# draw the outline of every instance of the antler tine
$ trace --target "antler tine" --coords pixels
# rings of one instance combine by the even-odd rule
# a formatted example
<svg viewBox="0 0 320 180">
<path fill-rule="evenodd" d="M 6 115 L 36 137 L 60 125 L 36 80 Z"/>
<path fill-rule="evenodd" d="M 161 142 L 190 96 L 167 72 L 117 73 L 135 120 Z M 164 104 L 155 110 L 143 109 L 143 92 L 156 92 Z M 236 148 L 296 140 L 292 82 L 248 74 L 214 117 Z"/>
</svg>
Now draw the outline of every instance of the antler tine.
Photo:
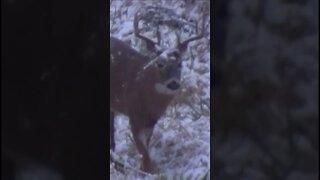
<svg viewBox="0 0 320 180">
<path fill-rule="evenodd" d="M 202 20 L 202 25 L 200 34 L 197 35 L 188 39 L 187 39 L 181 43 L 178 44 L 178 48 L 182 51 L 184 51 L 187 47 L 188 43 L 190 43 L 192 41 L 200 39 L 203 37 L 204 37 L 205 29 L 206 16 L 204 12 Z"/>
<path fill-rule="evenodd" d="M 150 50 L 154 50 L 157 43 L 150 39 L 140 34 L 139 24 L 140 18 L 138 15 L 138 13 L 136 13 L 134 17 L 134 32 L 135 36 L 145 41 L 147 45 L 147 48 Z"/>
</svg>

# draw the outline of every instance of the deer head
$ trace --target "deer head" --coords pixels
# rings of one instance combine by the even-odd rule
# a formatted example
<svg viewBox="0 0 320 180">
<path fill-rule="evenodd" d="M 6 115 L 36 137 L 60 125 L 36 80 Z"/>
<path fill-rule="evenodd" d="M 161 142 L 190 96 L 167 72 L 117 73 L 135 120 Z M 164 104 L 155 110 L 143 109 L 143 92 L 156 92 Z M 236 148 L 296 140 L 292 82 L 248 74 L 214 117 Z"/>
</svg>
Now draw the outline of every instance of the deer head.
<svg viewBox="0 0 320 180">
<path fill-rule="evenodd" d="M 147 149 L 148 143 L 152 134 L 153 128 L 157 121 L 163 114 L 173 98 L 180 88 L 181 65 L 182 61 L 181 57 L 181 53 L 185 52 L 187 46 L 189 42 L 202 38 L 204 30 L 204 19 L 201 33 L 182 42 L 178 36 L 175 48 L 169 49 L 164 49 L 159 47 L 161 38 L 160 33 L 158 33 L 158 43 L 142 35 L 139 27 L 139 23 L 141 16 L 138 12 L 134 18 L 133 26 L 134 30 L 134 35 L 145 42 L 148 49 L 151 53 L 147 56 L 140 53 L 122 41 L 114 37 L 110 37 L 110 105 L 111 109 L 110 120 L 110 136 L 111 148 L 114 149 L 114 141 L 113 137 L 114 129 L 113 125 L 114 117 L 114 113 L 122 113 L 128 115 L 133 136 L 138 152 L 142 154 L 142 169 L 148 172 L 154 172 L 155 169 L 152 163 Z"/>
</svg>

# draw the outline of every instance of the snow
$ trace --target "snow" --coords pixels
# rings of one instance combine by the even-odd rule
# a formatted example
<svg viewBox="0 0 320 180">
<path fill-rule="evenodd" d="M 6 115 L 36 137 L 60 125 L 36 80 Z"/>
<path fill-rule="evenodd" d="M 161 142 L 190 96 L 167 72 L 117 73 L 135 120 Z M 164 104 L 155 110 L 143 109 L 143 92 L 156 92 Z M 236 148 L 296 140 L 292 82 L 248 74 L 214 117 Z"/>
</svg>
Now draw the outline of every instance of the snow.
<svg viewBox="0 0 320 180">
<path fill-rule="evenodd" d="M 154 179 L 158 178 L 171 179 L 210 179 L 210 47 L 209 43 L 210 39 L 209 17 L 206 18 L 206 37 L 196 41 L 189 43 L 188 51 L 183 56 L 184 60 L 182 74 L 184 93 L 181 93 L 168 109 L 164 115 L 158 122 L 153 132 L 149 146 L 149 154 L 160 170 L 159 174 L 149 175 L 139 173 L 140 156 L 135 148 L 135 145 L 133 141 L 127 116 L 123 115 L 117 116 L 115 120 L 115 137 L 116 147 L 113 155 L 120 161 L 131 167 L 123 173 L 116 170 L 110 161 L 110 179 Z M 185 17 L 184 20 L 193 19 L 197 22 L 201 21 L 202 15 L 199 9 L 202 6 L 210 6 L 198 1 L 194 6 L 185 5 L 183 1 L 156 1 L 126 1 L 110 0 L 110 29 L 111 35 L 129 43 L 132 47 L 144 54 L 143 44 L 134 37 L 133 30 L 133 18 L 136 11 L 142 9 L 148 4 L 156 5 L 157 4 L 167 8 L 173 9 L 175 13 Z M 162 35 L 162 41 L 161 45 L 166 48 L 170 47 L 174 47 L 176 40 L 176 34 L 166 26 L 161 26 L 160 31 Z M 182 40 L 195 35 L 194 27 L 190 26 L 186 26 L 183 32 L 179 31 Z M 144 35 L 156 40 L 155 33 L 148 29 L 148 31 L 141 31 Z"/>
</svg>

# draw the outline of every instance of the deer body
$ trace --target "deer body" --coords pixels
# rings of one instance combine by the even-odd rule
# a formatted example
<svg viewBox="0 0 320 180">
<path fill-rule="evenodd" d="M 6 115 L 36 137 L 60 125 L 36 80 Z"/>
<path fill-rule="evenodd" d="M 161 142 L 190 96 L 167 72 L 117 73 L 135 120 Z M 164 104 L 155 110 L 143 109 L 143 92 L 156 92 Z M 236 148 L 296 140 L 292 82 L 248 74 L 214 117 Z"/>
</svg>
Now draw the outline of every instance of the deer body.
<svg viewBox="0 0 320 180">
<path fill-rule="evenodd" d="M 202 38 L 204 34 L 204 30 L 205 18 L 202 22 L 202 30 L 199 35 L 190 38 L 180 43 L 180 39 L 178 36 L 176 47 L 166 50 L 156 48 L 160 43 L 161 36 L 159 34 L 157 43 L 150 39 L 140 34 L 139 23 L 141 19 L 142 15 L 137 13 L 134 18 L 133 26 L 134 30 L 134 35 L 145 42 L 148 50 L 152 51 L 155 56 L 151 57 L 145 56 L 140 53 L 122 41 L 114 37 L 110 37 L 110 106 L 111 110 L 110 117 L 110 146 L 114 150 L 114 117 L 115 113 L 122 113 L 128 115 L 134 140 L 138 151 L 142 156 L 142 170 L 153 173 L 156 169 L 151 160 L 147 148 L 154 127 L 158 120 L 164 113 L 171 101 L 179 90 L 180 86 L 181 62 L 182 64 L 181 55 L 186 49 L 189 42 Z"/>
<path fill-rule="evenodd" d="M 136 51 L 128 45 L 121 41 L 111 36 L 110 43 L 110 67 L 110 105 L 112 114 L 110 115 L 111 121 L 110 127 L 113 128 L 114 113 L 124 113 L 129 117 L 132 133 L 138 150 L 142 155 L 142 169 L 150 172 L 154 169 L 147 150 L 147 145 L 152 133 L 153 127 L 164 112 L 174 96 L 174 93 L 164 94 L 156 90 L 156 82 L 160 82 L 164 79 L 158 74 L 158 70 L 152 66 L 143 72 L 143 76 L 139 76 L 139 73 L 143 70 L 143 66 L 148 63 L 149 59 Z M 110 130 L 110 137 L 113 138 L 114 129 Z M 112 145 L 114 149 L 114 140 L 111 138 Z M 178 70 L 177 73 L 181 74 Z"/>
<path fill-rule="evenodd" d="M 133 117 L 141 113 L 141 116 L 159 118 L 164 112 L 174 95 L 174 93 L 170 94 L 164 94 L 156 90 L 155 86 L 155 82 L 161 82 L 162 79 L 159 76 L 155 67 L 151 67 L 147 70 L 143 72 L 143 76 L 139 78 L 139 72 L 142 71 L 142 67 L 147 63 L 149 59 L 137 52 L 132 48 L 118 39 L 111 37 L 111 52 L 117 52 L 111 54 L 111 58 L 110 67 L 110 100 L 113 111 L 117 111 L 128 115 L 130 117 L 131 113 Z M 144 124 L 150 124 L 149 121 L 144 122 L 138 121 Z"/>
</svg>

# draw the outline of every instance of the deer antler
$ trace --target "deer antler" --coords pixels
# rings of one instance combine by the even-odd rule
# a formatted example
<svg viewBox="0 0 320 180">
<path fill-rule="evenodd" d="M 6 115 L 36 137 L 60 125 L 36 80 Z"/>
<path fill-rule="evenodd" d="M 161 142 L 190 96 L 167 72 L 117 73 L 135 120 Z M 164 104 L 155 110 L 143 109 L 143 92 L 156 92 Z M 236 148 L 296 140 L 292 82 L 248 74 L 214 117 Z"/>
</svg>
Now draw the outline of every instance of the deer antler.
<svg viewBox="0 0 320 180">
<path fill-rule="evenodd" d="M 196 36 L 189 38 L 185 40 L 181 43 L 180 40 L 180 35 L 179 37 L 177 33 L 176 36 L 177 34 L 177 40 L 178 44 L 177 46 L 180 51 L 185 51 L 187 49 L 188 43 L 190 43 L 192 41 L 200 39 L 203 37 L 204 37 L 205 30 L 206 14 L 204 13 L 203 15 L 201 27 L 201 31 L 200 34 L 196 35 Z"/>
<path fill-rule="evenodd" d="M 145 41 L 146 42 L 147 48 L 148 50 L 152 50 L 155 51 L 156 49 L 156 45 L 159 44 L 160 44 L 160 35 L 158 31 L 157 33 L 158 42 L 157 43 L 152 40 L 151 39 L 144 36 L 140 34 L 141 29 L 139 29 L 139 21 L 141 20 L 141 16 L 140 18 L 137 12 L 134 17 L 134 32 L 135 36 Z"/>
</svg>

